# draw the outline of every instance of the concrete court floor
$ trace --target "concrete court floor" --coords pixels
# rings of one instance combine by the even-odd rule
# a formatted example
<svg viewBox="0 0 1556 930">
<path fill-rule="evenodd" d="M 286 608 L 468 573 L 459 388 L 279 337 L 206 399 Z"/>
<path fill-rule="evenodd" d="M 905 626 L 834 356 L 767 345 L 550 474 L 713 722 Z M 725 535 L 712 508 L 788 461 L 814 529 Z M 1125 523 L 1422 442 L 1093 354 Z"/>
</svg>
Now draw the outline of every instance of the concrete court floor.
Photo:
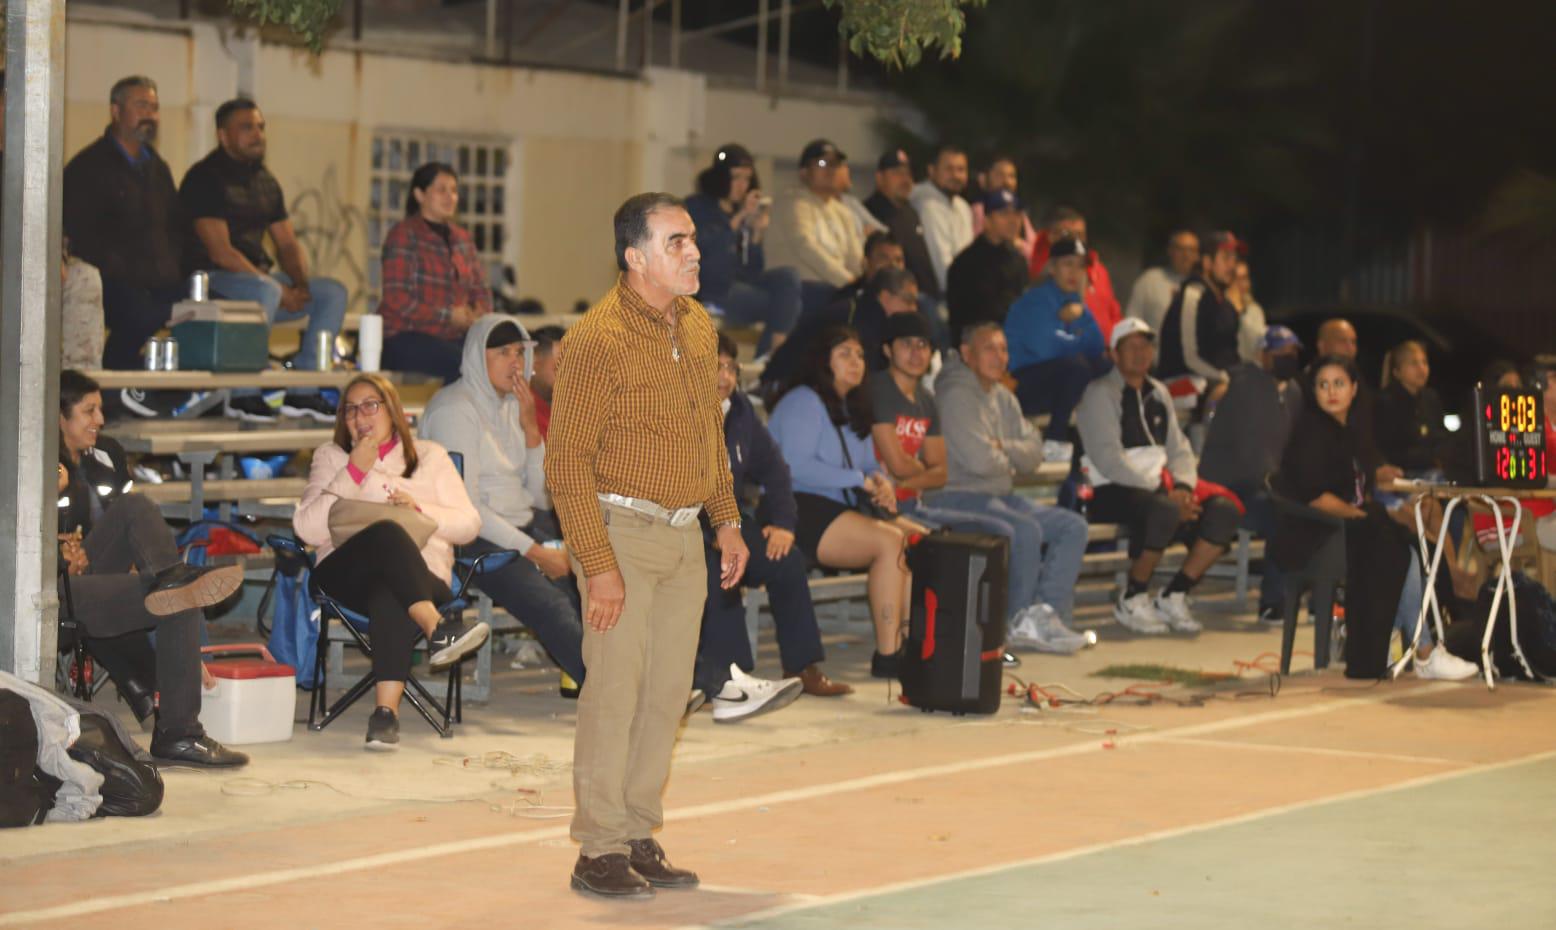
<svg viewBox="0 0 1556 930">
<path fill-rule="evenodd" d="M 1037 712 L 1010 698 L 992 719 L 925 715 L 889 700 L 886 686 L 865 680 L 866 641 L 830 635 L 828 670 L 862 687 L 848 700 L 802 699 L 783 712 L 727 727 L 700 713 L 684 729 L 666 799 L 667 825 L 660 838 L 676 861 L 700 870 L 704 887 L 635 904 L 579 898 L 565 884 L 577 848 L 566 837 L 572 704 L 554 695 L 554 672 L 503 670 L 492 705 L 470 706 L 460 735 L 445 742 L 410 718 L 399 754 L 368 754 L 359 749 L 367 711 L 358 708 L 322 734 L 298 730 L 292 742 L 252 747 L 255 762 L 238 776 L 167 771 L 167 800 L 158 816 L 0 832 L 0 926 L 47 927 L 110 920 L 114 927 L 454 927 L 1090 927 L 1398 926 L 1402 927 L 1556 926 L 1556 897 L 1541 865 L 1556 848 L 1556 693 L 1535 686 L 1398 682 L 1368 686 L 1331 673 L 1292 676 L 1273 700 L 1260 673 L 1230 687 L 1247 695 L 1186 708 L 1164 704 Z M 1216 614 L 1198 639 L 1129 637 L 1096 606 L 1082 612 L 1103 643 L 1074 658 L 1029 656 L 1020 674 L 1093 693 L 1129 684 L 1088 675 L 1102 665 L 1149 661 L 1222 672 L 1278 645 L 1278 634 L 1232 614 Z M 758 671 L 776 671 L 776 652 L 765 638 Z"/>
</svg>

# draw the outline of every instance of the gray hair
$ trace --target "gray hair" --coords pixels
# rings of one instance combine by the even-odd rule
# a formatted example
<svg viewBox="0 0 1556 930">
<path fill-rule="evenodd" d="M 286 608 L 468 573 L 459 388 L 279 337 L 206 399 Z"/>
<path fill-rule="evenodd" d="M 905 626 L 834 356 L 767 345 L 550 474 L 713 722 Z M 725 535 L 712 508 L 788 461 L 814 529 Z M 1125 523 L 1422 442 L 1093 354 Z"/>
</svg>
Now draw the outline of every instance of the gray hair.
<svg viewBox="0 0 1556 930">
<path fill-rule="evenodd" d="M 642 248 L 650 237 L 648 217 L 657 210 L 671 208 L 686 209 L 682 199 L 671 194 L 658 192 L 636 194 L 619 207 L 614 216 L 615 251 L 619 270 L 628 270 L 625 254 L 627 248 Z"/>
<path fill-rule="evenodd" d="M 141 88 L 154 92 L 158 89 L 155 81 L 145 75 L 133 75 L 119 79 L 112 87 L 110 94 L 110 103 L 114 105 L 123 105 L 130 89 Z"/>
</svg>

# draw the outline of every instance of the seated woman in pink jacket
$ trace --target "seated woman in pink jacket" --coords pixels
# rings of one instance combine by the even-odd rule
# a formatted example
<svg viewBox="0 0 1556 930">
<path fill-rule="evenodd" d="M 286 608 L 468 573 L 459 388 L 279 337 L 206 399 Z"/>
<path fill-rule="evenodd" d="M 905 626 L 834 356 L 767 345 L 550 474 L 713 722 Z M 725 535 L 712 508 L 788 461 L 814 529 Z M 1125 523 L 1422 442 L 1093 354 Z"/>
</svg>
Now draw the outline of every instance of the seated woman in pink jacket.
<svg viewBox="0 0 1556 930">
<path fill-rule="evenodd" d="M 350 380 L 337 413 L 333 440 L 314 451 L 308 484 L 294 514 L 294 529 L 301 540 L 317 548 L 317 565 L 312 575 L 313 585 L 348 608 L 370 617 L 376 706 L 368 724 L 367 749 L 393 750 L 398 744 L 398 708 L 412 660 L 413 645 L 422 633 L 428 637 L 431 668 L 442 669 L 477 650 L 490 633 L 487 623 L 442 622 L 436 606 L 453 599 L 448 582 L 454 562 L 453 546 L 475 540 L 482 522 L 448 453 L 438 444 L 413 437 L 394 385 L 378 375 L 364 373 Z M 419 552 L 408 532 L 394 520 L 381 520 L 357 532 L 338 547 L 332 545 L 328 512 L 341 499 L 385 503 L 413 509 L 435 520 L 438 528 Z"/>
</svg>

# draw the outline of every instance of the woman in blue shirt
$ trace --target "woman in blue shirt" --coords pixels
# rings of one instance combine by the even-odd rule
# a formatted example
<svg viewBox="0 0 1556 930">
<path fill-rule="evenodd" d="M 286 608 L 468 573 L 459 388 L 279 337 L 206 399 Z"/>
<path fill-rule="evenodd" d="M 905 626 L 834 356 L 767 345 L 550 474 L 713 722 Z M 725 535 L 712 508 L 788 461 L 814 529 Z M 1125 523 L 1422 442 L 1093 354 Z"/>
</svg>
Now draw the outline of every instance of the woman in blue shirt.
<svg viewBox="0 0 1556 930">
<path fill-rule="evenodd" d="M 871 406 L 863 384 L 867 366 L 857 334 L 847 327 L 829 327 L 809 347 L 788 389 L 781 395 L 771 415 L 768 427 L 790 467 L 798 512 L 796 543 L 812 562 L 833 569 L 868 569 L 868 593 L 877 642 L 871 665 L 872 677 L 891 678 L 898 674 L 901 644 L 910 605 L 911 577 L 905 558 L 906 533 L 893 522 L 896 514 L 895 489 L 877 463 L 871 438 Z"/>
<path fill-rule="evenodd" d="M 760 192 L 751 154 L 738 144 L 727 144 L 718 151 L 712 165 L 697 177 L 698 192 L 687 199 L 686 207 L 695 224 L 702 261 L 698 298 L 713 312 L 736 324 L 765 324 L 756 350 L 761 356 L 781 344 L 798 319 L 801 308 L 801 282 L 797 271 L 789 267 L 766 269 L 762 241 L 771 216 Z"/>
</svg>

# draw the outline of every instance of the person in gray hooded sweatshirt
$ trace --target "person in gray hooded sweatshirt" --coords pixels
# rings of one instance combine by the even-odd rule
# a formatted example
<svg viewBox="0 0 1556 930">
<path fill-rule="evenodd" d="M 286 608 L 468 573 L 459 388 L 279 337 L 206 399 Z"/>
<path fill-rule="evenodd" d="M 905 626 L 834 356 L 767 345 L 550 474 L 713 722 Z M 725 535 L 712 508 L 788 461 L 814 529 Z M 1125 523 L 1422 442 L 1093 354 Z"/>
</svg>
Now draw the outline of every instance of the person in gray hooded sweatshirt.
<svg viewBox="0 0 1556 930">
<path fill-rule="evenodd" d="M 524 558 L 477 578 L 475 584 L 506 611 L 530 628 L 555 661 L 577 683 L 583 680 L 581 613 L 564 548 L 546 546 L 562 537 L 547 496 L 543 466 L 545 447 L 537 421 L 535 401 L 524 372 L 527 333 L 513 316 L 490 313 L 474 322 L 466 333 L 459 381 L 440 390 L 426 405 L 419 433 L 464 456 L 464 482 L 482 520 L 479 537 L 463 549 L 468 556 L 507 548 L 519 552 Z"/>
<path fill-rule="evenodd" d="M 936 379 L 936 393 L 947 450 L 948 477 L 943 490 L 925 496 L 928 505 L 984 515 L 1003 527 L 1001 533 L 1010 539 L 1009 644 L 1055 652 L 1073 652 L 1094 641 L 1094 637 L 1075 632 L 1064 624 L 1073 614 L 1074 592 L 1088 537 L 1086 520 L 1074 511 L 1040 505 L 1013 492 L 1013 474 L 1035 470 L 1044 460 L 1042 435 L 1024 419 L 1017 399 L 1000 381 L 1008 372 L 1009 352 L 1001 323 L 985 321 L 971 325 L 963 333 L 959 359 L 952 357 Z"/>
</svg>

